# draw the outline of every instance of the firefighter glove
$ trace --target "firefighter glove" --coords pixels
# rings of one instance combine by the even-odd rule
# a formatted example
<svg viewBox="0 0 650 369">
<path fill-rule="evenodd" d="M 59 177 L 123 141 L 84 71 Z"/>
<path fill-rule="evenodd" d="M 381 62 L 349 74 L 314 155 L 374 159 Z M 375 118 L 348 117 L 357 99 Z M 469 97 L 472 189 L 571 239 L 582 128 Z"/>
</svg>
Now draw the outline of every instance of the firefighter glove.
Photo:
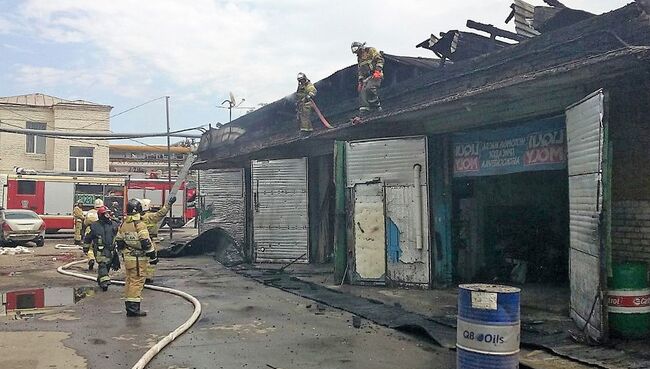
<svg viewBox="0 0 650 369">
<path fill-rule="evenodd" d="M 145 254 L 148 258 L 149 256 L 149 262 L 151 265 L 155 265 L 157 264 L 159 260 L 157 257 L 157 253 L 155 250 Z"/>
<path fill-rule="evenodd" d="M 117 240 L 116 243 L 117 250 L 122 251 L 120 250 L 124 250 L 127 246 L 126 242 L 123 240 Z"/>
<path fill-rule="evenodd" d="M 373 73 L 372 77 L 375 79 L 381 79 L 382 77 L 382 72 L 379 70 L 375 70 Z"/>
<path fill-rule="evenodd" d="M 168 202 L 171 205 L 175 203 L 177 199 L 176 196 L 170 196 Z"/>
<path fill-rule="evenodd" d="M 85 244 L 82 246 L 82 250 L 84 254 L 88 254 L 89 250 L 90 250 L 90 246 L 88 244 Z"/>
<path fill-rule="evenodd" d="M 121 266 L 121 265 L 118 253 L 113 253 L 110 266 L 112 270 L 116 271 L 120 270 Z"/>
</svg>

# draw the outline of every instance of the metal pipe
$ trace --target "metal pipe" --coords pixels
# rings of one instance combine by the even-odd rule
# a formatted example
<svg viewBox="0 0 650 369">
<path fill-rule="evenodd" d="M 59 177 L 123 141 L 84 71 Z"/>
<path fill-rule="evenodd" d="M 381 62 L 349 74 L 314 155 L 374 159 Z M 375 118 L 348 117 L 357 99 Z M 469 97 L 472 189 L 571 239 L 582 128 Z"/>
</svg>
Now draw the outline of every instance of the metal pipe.
<svg viewBox="0 0 650 369">
<path fill-rule="evenodd" d="M 334 170 L 335 192 L 335 229 L 334 264 L 334 273 L 335 281 L 343 284 L 347 268 L 347 234 L 345 192 L 346 188 L 345 169 L 345 142 L 340 141 L 336 141 L 335 146 L 335 166 Z"/>
<path fill-rule="evenodd" d="M 19 134 L 26 134 L 45 137 L 50 136 L 69 137 L 93 139 L 102 138 L 114 139 L 125 138 L 123 139 L 131 138 L 164 137 L 168 135 L 173 137 L 192 138 L 201 138 L 202 135 L 182 133 L 191 130 L 195 130 L 199 128 L 196 128 L 180 130 L 167 133 L 113 133 L 102 131 L 90 131 L 86 132 L 51 130 L 41 130 L 17 128 L 4 127 L 0 127 L 0 132 L 14 133 Z"/>
<path fill-rule="evenodd" d="M 169 96 L 165 96 L 166 121 L 167 135 L 167 148 L 168 160 L 167 164 L 168 172 L 168 182 L 169 188 L 167 202 L 169 203 L 169 197 L 172 196 L 172 190 L 171 167 L 171 139 L 170 132 L 169 109 Z M 173 204 L 170 204 L 169 207 L 169 215 L 167 224 L 169 228 L 170 236 L 170 240 L 174 239 L 173 238 L 173 229 L 172 225 L 173 213 Z"/>
<path fill-rule="evenodd" d="M 420 250 L 423 249 L 423 237 L 422 214 L 422 199 L 421 176 L 421 170 L 422 168 L 420 164 L 416 164 L 413 166 L 414 186 L 415 218 L 415 227 L 416 249 Z"/>
</svg>

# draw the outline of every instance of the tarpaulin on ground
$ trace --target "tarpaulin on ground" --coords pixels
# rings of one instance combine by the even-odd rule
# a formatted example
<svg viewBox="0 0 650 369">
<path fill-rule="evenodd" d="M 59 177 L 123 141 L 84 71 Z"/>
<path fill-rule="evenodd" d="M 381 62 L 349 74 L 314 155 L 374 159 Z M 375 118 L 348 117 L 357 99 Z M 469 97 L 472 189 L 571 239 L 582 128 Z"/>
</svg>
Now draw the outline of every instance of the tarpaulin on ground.
<svg viewBox="0 0 650 369">
<path fill-rule="evenodd" d="M 527 123 L 505 128 L 458 133 L 453 135 L 454 177 L 464 177 L 498 175 L 529 171 L 557 170 L 566 168 L 567 159 L 565 126 L 564 117 L 562 116 Z"/>
</svg>

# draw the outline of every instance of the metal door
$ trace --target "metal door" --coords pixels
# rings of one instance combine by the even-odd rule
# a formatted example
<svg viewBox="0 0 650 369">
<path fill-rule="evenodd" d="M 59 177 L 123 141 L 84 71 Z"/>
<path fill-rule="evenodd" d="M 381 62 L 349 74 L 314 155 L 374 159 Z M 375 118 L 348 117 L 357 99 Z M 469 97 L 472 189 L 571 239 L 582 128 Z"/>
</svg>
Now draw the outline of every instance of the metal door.
<svg viewBox="0 0 650 369">
<path fill-rule="evenodd" d="M 309 231 L 308 206 L 307 163 L 306 158 L 289 159 L 258 161 L 252 161 L 253 222 L 253 234 L 255 249 L 255 262 L 278 262 L 285 263 L 299 258 L 299 262 L 308 263 L 308 248 Z"/>
<path fill-rule="evenodd" d="M 351 283 L 381 283 L 385 282 L 386 266 L 386 228 L 384 200 L 384 190 L 383 183 L 355 184 L 354 189 L 354 213 L 353 220 L 354 232 L 353 261 L 351 277 Z"/>
<path fill-rule="evenodd" d="M 604 142 L 607 140 L 605 116 L 605 94 L 600 90 L 566 109 L 566 122 L 568 159 L 570 231 L 570 248 L 569 259 L 571 298 L 571 316 L 582 330 L 592 338 L 599 341 L 607 337 L 605 304 L 606 288 L 606 256 L 607 244 L 606 225 L 603 221 L 604 211 L 610 211 L 607 202 L 603 200 L 605 191 L 609 191 L 608 171 L 604 171 L 604 164 L 607 159 Z"/>
<path fill-rule="evenodd" d="M 199 234 L 215 228 L 223 229 L 236 243 L 241 250 L 245 242 L 246 215 L 244 169 L 212 169 L 200 171 L 200 200 L 199 211 L 200 215 Z"/>
<path fill-rule="evenodd" d="M 72 215 L 72 210 L 74 206 L 74 183 L 54 182 L 45 182 L 44 211 L 43 215 Z"/>
</svg>

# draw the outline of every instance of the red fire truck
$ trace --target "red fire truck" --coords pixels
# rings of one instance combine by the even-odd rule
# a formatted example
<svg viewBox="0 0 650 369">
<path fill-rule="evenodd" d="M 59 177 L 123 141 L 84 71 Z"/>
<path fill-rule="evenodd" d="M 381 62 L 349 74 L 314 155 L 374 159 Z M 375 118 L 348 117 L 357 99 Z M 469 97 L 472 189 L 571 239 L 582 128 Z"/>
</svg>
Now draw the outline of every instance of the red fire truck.
<svg viewBox="0 0 650 369">
<path fill-rule="evenodd" d="M 95 199 L 102 199 L 109 208 L 115 201 L 122 210 L 125 202 L 125 189 L 126 179 L 123 175 L 113 176 L 109 174 L 77 173 L 71 175 L 67 173 L 57 174 L 22 174 L 0 175 L 0 206 L 9 209 L 29 209 L 39 214 L 46 224 L 46 232 L 52 233 L 62 229 L 74 229 L 74 223 L 72 212 L 75 202 L 81 201 L 85 210 L 92 208 Z"/>
<path fill-rule="evenodd" d="M 132 179 L 127 180 L 127 198 L 150 199 L 152 208 L 161 207 L 167 200 L 171 187 L 167 179 Z M 171 213 L 171 217 L 168 217 L 167 222 L 174 228 L 179 228 L 196 216 L 195 202 L 197 193 L 195 188 L 187 182 L 183 182 L 181 185 L 177 194 L 177 200 L 172 207 Z"/>
</svg>

